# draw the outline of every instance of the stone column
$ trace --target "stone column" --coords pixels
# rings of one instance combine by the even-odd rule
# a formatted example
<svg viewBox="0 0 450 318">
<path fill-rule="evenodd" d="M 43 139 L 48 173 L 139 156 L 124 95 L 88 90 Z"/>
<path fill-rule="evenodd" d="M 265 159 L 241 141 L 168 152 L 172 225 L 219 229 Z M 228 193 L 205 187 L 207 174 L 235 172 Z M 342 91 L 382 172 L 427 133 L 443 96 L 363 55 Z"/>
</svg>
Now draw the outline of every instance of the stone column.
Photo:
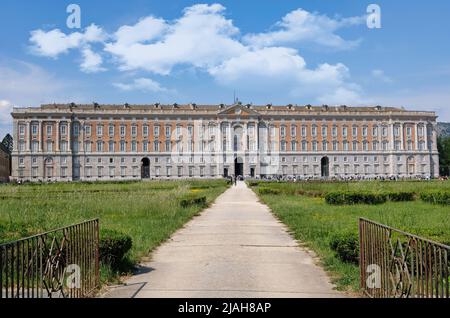
<svg viewBox="0 0 450 318">
<path fill-rule="evenodd" d="M 55 152 L 59 152 L 60 150 L 60 132 L 60 121 L 58 120 L 56 121 L 55 122 L 55 136 L 56 134 L 55 143 Z"/>
<path fill-rule="evenodd" d="M 429 148 L 428 143 L 428 123 L 425 123 L 424 126 L 424 134 L 425 148 L 424 150 L 428 151 Z"/>
<path fill-rule="evenodd" d="M 414 126 L 415 131 L 414 132 L 415 136 L 414 137 L 415 142 L 414 149 L 415 150 L 417 151 L 418 149 L 418 138 L 419 140 L 418 131 L 418 123 L 416 122 Z"/>
<path fill-rule="evenodd" d="M 27 128 L 25 136 L 26 140 L 26 151 L 31 151 L 31 123 L 28 119 L 26 123 L 27 124 Z"/>
<path fill-rule="evenodd" d="M 436 152 L 438 151 L 437 146 L 437 124 L 435 121 L 432 125 L 432 149 L 430 149 L 434 152 Z"/>
<path fill-rule="evenodd" d="M 405 135 L 404 133 L 405 125 L 406 124 L 402 123 L 400 125 L 400 150 L 405 150 Z"/>
<path fill-rule="evenodd" d="M 44 147 L 43 143 L 44 143 L 43 133 L 44 129 L 43 120 L 39 120 L 39 140 L 39 151 L 42 153 L 44 151 Z"/>
<path fill-rule="evenodd" d="M 67 150 L 68 152 L 72 152 L 72 125 L 70 121 L 67 121 L 67 132 L 66 130 L 67 136 L 67 144 L 68 142 Z"/>
<path fill-rule="evenodd" d="M 391 134 L 390 145 L 390 149 L 391 151 L 395 150 L 395 134 L 394 127 L 395 123 L 394 123 L 391 121 L 390 120 L 389 127 L 390 125 Z"/>
</svg>

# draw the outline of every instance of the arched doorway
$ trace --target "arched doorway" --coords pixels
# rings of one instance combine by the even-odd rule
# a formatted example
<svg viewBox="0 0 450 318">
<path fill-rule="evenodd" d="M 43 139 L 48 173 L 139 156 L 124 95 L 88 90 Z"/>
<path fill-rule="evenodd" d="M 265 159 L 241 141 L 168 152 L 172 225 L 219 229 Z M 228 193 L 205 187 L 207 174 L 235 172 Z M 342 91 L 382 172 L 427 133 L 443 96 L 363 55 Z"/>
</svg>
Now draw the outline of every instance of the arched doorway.
<svg viewBox="0 0 450 318">
<path fill-rule="evenodd" d="M 150 178 L 150 162 L 149 158 L 143 158 L 141 161 L 142 165 L 141 166 L 141 177 L 142 179 L 146 179 Z"/>
<path fill-rule="evenodd" d="M 237 157 L 235 160 L 235 176 L 243 176 L 243 161 L 241 157 Z"/>
<path fill-rule="evenodd" d="M 324 177 L 329 177 L 329 158 L 327 157 L 323 157 L 321 160 L 321 176 Z"/>
</svg>

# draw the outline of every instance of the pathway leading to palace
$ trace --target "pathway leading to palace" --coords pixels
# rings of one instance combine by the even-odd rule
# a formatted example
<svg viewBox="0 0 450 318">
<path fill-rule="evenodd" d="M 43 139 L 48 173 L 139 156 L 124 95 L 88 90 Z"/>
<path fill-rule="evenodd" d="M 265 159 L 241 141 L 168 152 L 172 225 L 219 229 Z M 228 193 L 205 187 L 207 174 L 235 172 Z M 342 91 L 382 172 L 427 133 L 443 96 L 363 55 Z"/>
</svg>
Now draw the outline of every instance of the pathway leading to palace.
<svg viewBox="0 0 450 318">
<path fill-rule="evenodd" d="M 216 199 L 214 204 L 188 223 L 152 254 L 152 261 L 142 264 L 141 271 L 126 281 L 126 285 L 112 288 L 104 297 L 262 297 L 345 297 L 345 295 L 334 290 L 325 273 L 316 263 L 312 256 L 299 245 L 287 232 L 287 228 L 273 216 L 266 205 L 260 203 L 256 195 L 241 181 L 237 186 L 233 186 Z"/>
</svg>

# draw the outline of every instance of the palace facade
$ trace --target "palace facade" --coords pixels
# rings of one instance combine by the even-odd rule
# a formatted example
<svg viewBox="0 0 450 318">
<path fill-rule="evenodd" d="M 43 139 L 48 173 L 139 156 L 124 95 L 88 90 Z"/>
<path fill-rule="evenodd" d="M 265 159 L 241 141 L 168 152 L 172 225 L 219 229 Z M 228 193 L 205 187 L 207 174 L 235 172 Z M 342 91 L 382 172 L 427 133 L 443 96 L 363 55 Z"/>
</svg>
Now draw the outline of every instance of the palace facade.
<svg viewBox="0 0 450 318">
<path fill-rule="evenodd" d="M 272 105 L 261 106 L 237 104 L 231 105 L 159 105 L 94 105 L 59 104 L 42 105 L 38 108 L 13 108 L 14 146 L 12 157 L 12 180 L 28 181 L 118 180 L 156 178 L 216 178 L 238 175 L 250 177 L 285 176 L 325 178 L 354 176 L 371 178 L 383 176 L 416 177 L 438 177 L 439 168 L 437 146 L 436 113 L 427 111 L 409 111 L 398 108 L 376 106 L 372 107 Z"/>
</svg>

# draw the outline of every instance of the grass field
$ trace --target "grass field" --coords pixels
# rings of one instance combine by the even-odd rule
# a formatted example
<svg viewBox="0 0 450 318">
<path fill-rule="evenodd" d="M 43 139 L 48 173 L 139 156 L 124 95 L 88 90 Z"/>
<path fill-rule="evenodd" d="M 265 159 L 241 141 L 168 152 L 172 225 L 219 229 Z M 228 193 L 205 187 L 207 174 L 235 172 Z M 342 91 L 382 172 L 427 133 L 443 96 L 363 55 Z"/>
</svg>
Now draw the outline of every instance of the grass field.
<svg viewBox="0 0 450 318">
<path fill-rule="evenodd" d="M 136 263 L 200 211 L 202 207 L 195 205 L 184 208 L 180 207 L 180 198 L 188 194 L 194 193 L 207 197 L 207 203 L 211 203 L 215 198 L 227 188 L 226 182 L 222 180 L 194 180 L 192 181 L 161 181 L 118 183 L 82 183 L 10 185 L 0 186 L 0 242 L 6 242 L 55 228 L 72 224 L 89 219 L 100 217 L 100 228 L 114 229 L 129 234 L 133 240 L 133 245 L 129 258 L 132 263 Z M 115 275 L 102 270 L 102 280 L 109 280 L 114 279 Z"/>
<path fill-rule="evenodd" d="M 436 205 L 423 202 L 419 199 L 409 202 L 389 202 L 378 205 L 366 205 L 362 204 L 354 205 L 335 206 L 325 203 L 323 196 L 326 192 L 337 190 L 362 191 L 413 191 L 417 193 L 430 190 L 443 190 L 450 191 L 450 181 L 441 181 L 419 182 L 414 181 L 396 182 L 385 182 L 370 181 L 366 182 L 335 183 L 313 182 L 292 183 L 260 182 L 252 187 L 261 199 L 265 203 L 271 208 L 276 216 L 290 228 L 296 238 L 302 241 L 319 255 L 325 267 L 330 273 L 339 289 L 357 291 L 359 287 L 359 268 L 355 265 L 342 262 L 329 247 L 331 237 L 339 233 L 353 232 L 358 233 L 358 217 L 363 217 L 441 242 L 450 244 L 450 206 Z M 259 194 L 258 188 L 262 187 L 279 190 L 281 194 Z M 297 193 L 306 193 L 309 195 L 301 195 Z"/>
</svg>

